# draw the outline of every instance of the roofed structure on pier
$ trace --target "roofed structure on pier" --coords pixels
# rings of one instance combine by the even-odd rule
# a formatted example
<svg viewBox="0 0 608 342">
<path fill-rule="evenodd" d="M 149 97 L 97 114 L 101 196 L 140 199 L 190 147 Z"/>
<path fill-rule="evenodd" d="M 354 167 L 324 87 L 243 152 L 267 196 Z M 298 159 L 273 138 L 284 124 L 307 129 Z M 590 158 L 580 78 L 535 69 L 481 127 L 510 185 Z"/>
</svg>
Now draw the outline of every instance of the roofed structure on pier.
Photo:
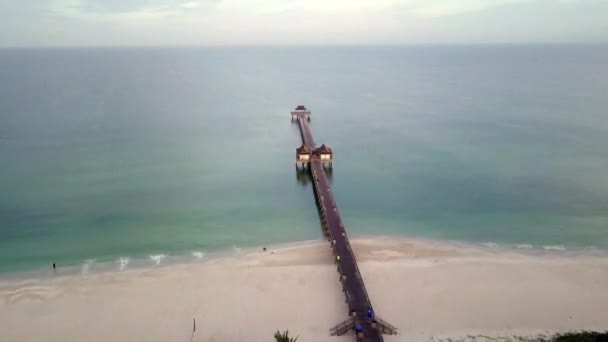
<svg viewBox="0 0 608 342">
<path fill-rule="evenodd" d="M 321 161 L 333 161 L 333 153 L 332 149 L 328 147 L 324 144 L 322 144 L 319 148 L 315 149 L 313 153 L 319 157 Z"/>
<path fill-rule="evenodd" d="M 296 162 L 309 162 L 311 157 L 311 151 L 307 145 L 303 144 L 298 148 L 296 150 Z"/>
<path fill-rule="evenodd" d="M 295 110 L 291 112 L 292 119 L 299 117 L 304 117 L 308 119 L 310 119 L 311 112 L 303 105 L 299 105 L 297 106 L 296 106 Z"/>
</svg>

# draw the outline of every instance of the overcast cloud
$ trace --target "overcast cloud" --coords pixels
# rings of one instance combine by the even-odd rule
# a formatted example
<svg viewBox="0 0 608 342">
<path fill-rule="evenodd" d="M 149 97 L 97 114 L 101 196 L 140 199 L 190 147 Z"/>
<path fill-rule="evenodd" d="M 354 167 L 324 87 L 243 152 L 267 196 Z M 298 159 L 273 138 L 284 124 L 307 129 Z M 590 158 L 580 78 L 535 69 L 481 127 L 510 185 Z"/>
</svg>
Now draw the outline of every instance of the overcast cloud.
<svg viewBox="0 0 608 342">
<path fill-rule="evenodd" d="M 0 46 L 184 45 L 283 44 L 392 44 L 455 43 L 608 42 L 608 1 L 602 0 L 26 0 L 0 0 Z"/>
</svg>

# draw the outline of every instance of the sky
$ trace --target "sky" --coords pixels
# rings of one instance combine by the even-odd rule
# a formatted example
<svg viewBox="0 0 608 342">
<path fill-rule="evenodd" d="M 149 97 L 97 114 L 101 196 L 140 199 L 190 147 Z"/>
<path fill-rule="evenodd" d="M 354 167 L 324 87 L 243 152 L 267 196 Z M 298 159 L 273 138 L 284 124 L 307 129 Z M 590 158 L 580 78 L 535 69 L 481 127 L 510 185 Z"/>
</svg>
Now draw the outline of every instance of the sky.
<svg viewBox="0 0 608 342">
<path fill-rule="evenodd" d="M 608 0 L 0 0 L 0 47 L 23 46 L 152 46 L 175 45 L 255 45 L 420 44 L 535 43 L 608 43 Z"/>
</svg>

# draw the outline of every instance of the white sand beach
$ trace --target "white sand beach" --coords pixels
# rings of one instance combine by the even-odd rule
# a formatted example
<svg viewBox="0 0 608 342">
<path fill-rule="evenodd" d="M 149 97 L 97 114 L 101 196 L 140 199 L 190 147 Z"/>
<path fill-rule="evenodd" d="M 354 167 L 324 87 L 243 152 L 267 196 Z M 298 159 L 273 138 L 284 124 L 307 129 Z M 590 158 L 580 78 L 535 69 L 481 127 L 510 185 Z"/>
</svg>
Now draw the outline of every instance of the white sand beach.
<svg viewBox="0 0 608 342">
<path fill-rule="evenodd" d="M 167 267 L 98 274 L 66 276 L 53 279 L 9 281 L 0 281 L 0 341 L 148 341 L 273 341 L 272 335 L 278 329 L 288 329 L 302 341 L 352 341 L 354 336 L 331 337 L 328 332 L 330 327 L 346 318 L 346 308 L 328 244 L 321 241 L 304 245 L 277 248 L 267 252 L 258 251 L 197 263 L 184 264 Z M 515 252 L 456 246 L 425 241 L 383 238 L 352 240 L 365 282 L 377 315 L 399 327 L 401 335 L 385 337 L 385 341 L 426 341 L 431 338 L 462 337 L 469 335 L 504 336 L 548 333 L 577 329 L 608 330 L 608 258 L 597 256 L 561 256 L 557 253 L 526 255 Z M 192 334 L 193 318 L 196 318 L 197 332 Z"/>
</svg>

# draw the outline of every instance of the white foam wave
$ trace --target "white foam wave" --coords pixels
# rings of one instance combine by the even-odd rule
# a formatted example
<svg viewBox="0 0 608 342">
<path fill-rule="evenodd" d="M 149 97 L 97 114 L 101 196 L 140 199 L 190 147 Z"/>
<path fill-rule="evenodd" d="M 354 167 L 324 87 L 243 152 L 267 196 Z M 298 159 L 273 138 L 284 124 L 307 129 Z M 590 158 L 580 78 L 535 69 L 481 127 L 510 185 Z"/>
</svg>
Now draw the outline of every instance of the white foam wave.
<svg viewBox="0 0 608 342">
<path fill-rule="evenodd" d="M 529 249 L 533 248 L 533 245 L 527 244 L 520 244 L 516 245 L 516 248 L 521 249 Z"/>
<path fill-rule="evenodd" d="M 491 242 L 487 242 L 485 243 L 482 244 L 488 247 L 494 247 L 498 244 Z"/>
<path fill-rule="evenodd" d="M 562 245 L 550 245 L 548 246 L 547 246 L 542 247 L 546 250 L 556 250 L 563 251 L 567 249 Z"/>
<path fill-rule="evenodd" d="M 232 248 L 235 255 L 239 255 L 243 253 L 242 249 L 235 246 L 232 247 Z"/>
<path fill-rule="evenodd" d="M 95 262 L 97 260 L 93 259 L 88 259 L 82 264 L 81 271 L 81 275 L 86 275 L 88 274 L 91 267 Z"/>
<path fill-rule="evenodd" d="M 168 256 L 164 254 L 160 254 L 158 255 L 151 255 L 149 256 L 150 260 L 152 260 L 157 265 L 159 265 L 162 261 L 163 260 Z"/>
<path fill-rule="evenodd" d="M 130 260 L 128 257 L 121 257 L 115 262 L 119 263 L 119 270 L 121 270 L 121 271 L 127 268 L 128 265 Z"/>
<path fill-rule="evenodd" d="M 605 254 L 606 250 L 603 250 L 594 246 L 587 246 L 582 249 L 583 254 L 584 253 L 593 254 Z"/>
<path fill-rule="evenodd" d="M 192 256 L 198 259 L 200 259 L 204 258 L 205 254 L 204 252 L 194 251 L 192 252 Z"/>
</svg>

